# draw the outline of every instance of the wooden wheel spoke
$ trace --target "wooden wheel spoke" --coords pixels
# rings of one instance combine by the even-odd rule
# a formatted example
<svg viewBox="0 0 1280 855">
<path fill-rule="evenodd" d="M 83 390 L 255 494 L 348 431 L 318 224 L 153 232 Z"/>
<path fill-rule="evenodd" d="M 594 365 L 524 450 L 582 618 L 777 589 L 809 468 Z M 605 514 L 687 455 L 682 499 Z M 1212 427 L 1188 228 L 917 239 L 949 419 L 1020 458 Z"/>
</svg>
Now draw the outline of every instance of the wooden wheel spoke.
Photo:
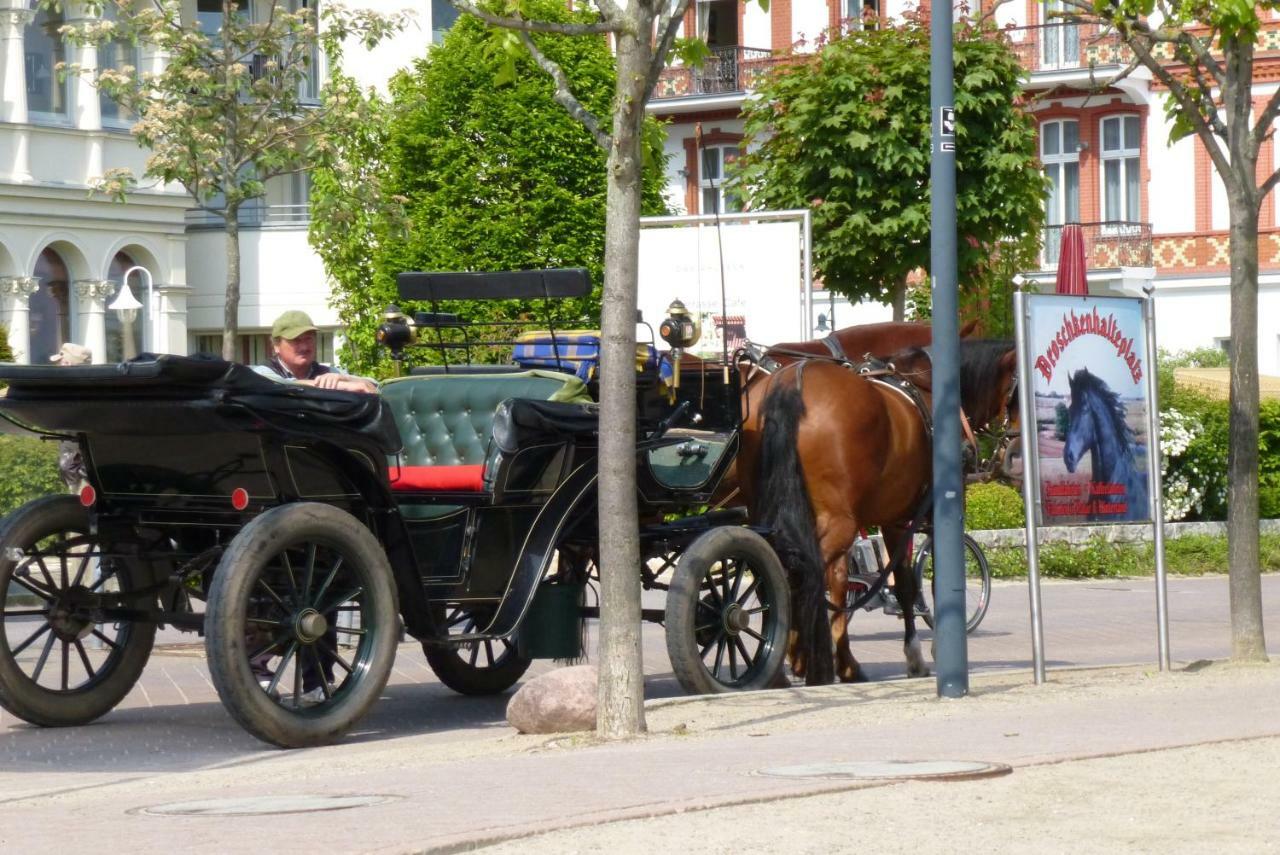
<svg viewBox="0 0 1280 855">
<path fill-rule="evenodd" d="M 276 692 L 280 681 L 291 658 L 293 658 L 298 646 L 297 641 L 293 641 L 286 650 L 279 665 L 266 689 L 266 693 L 270 695 Z M 295 661 L 295 685 L 297 682 L 297 675 L 301 672 Z"/>
<path fill-rule="evenodd" d="M 267 584 L 265 580 L 260 577 L 256 580 L 256 584 L 263 589 L 274 602 L 285 614 L 289 614 L 290 610 L 285 604 L 278 594 Z"/>
<path fill-rule="evenodd" d="M 355 635 L 359 636 L 363 636 L 367 634 L 367 630 L 363 628 L 356 628 L 350 627 L 336 626 L 332 628 L 336 632 Z"/>
<path fill-rule="evenodd" d="M 758 576 L 754 576 L 752 581 L 743 593 L 735 598 L 735 602 L 740 605 L 744 605 L 750 598 L 759 586 L 762 578 Z"/>
<path fill-rule="evenodd" d="M 299 598 L 299 590 L 297 586 L 296 577 L 287 550 L 281 553 L 281 563 L 284 569 L 289 582 L 290 590 L 295 599 Z"/>
<path fill-rule="evenodd" d="M 5 609 L 2 614 L 6 617 L 22 617 L 45 616 L 49 615 L 48 609 L 31 609 L 13 610 Z"/>
<path fill-rule="evenodd" d="M 81 585 L 92 554 L 92 550 L 88 550 L 82 555 L 81 560 L 73 581 L 72 587 L 77 587 Z"/>
<path fill-rule="evenodd" d="M 61 642 L 61 690 L 66 692 L 69 688 L 69 681 L 70 661 L 69 657 L 70 647 L 70 643 L 64 639 Z"/>
<path fill-rule="evenodd" d="M 752 655 L 750 654 L 740 636 L 736 636 L 734 640 L 737 648 L 742 657 L 742 661 L 745 668 L 749 667 L 753 659 Z"/>
<path fill-rule="evenodd" d="M 472 667 L 476 666 L 478 659 L 480 648 L 479 644 L 473 641 L 470 645 L 470 650 L 469 663 Z"/>
<path fill-rule="evenodd" d="M 484 642 L 485 649 L 488 660 L 488 666 L 490 667 L 497 662 L 498 658 L 495 656 L 491 640 L 487 639 Z"/>
<path fill-rule="evenodd" d="M 316 645 L 308 645 L 308 647 L 315 670 L 317 679 L 319 680 L 322 691 L 326 700 L 332 700 L 332 691 L 329 687 L 328 679 L 324 671 L 322 662 Z"/>
<path fill-rule="evenodd" d="M 364 591 L 364 586 L 358 586 L 342 596 L 331 601 L 324 606 L 317 606 L 316 610 L 322 614 L 327 614 L 350 602 L 360 596 Z"/>
<path fill-rule="evenodd" d="M 313 542 L 307 544 L 307 555 L 303 593 L 304 600 L 309 600 L 315 569 L 317 550 L 317 545 Z M 320 598 L 316 597 L 317 603 Z"/>
<path fill-rule="evenodd" d="M 33 683 L 37 683 L 44 668 L 50 652 L 57 637 L 51 632 L 43 648 L 31 678 Z"/>
<path fill-rule="evenodd" d="M 46 632 L 50 632 L 51 627 L 46 623 L 40 627 L 30 636 L 26 639 L 17 647 L 12 650 L 12 655 L 15 657 L 38 639 L 42 635 Z"/>
<path fill-rule="evenodd" d="M 342 657 L 338 650 L 335 649 L 327 640 L 322 638 L 319 643 L 324 646 L 327 653 L 333 657 L 336 664 L 349 674 L 353 674 L 353 666 Z"/>
<path fill-rule="evenodd" d="M 28 577 L 22 577 L 16 573 L 11 576 L 12 581 L 16 583 L 35 595 L 48 602 L 55 600 L 57 596 L 56 593 L 45 589 L 36 582 Z"/>
<path fill-rule="evenodd" d="M 765 643 L 765 638 L 759 633 L 750 627 L 744 627 L 741 631 L 763 644 Z"/>
<path fill-rule="evenodd" d="M 34 557 L 35 561 L 39 567 L 44 578 L 48 585 L 48 590 L 56 593 L 59 589 L 52 576 L 47 566 L 45 565 L 43 555 L 37 552 Z"/>
<path fill-rule="evenodd" d="M 95 675 L 95 673 L 86 651 L 80 639 L 76 639 L 75 644 L 81 661 L 85 669 L 88 679 L 92 680 Z"/>
<path fill-rule="evenodd" d="M 106 637 L 105 635 L 95 628 L 92 631 L 92 635 L 110 647 L 114 650 L 119 648 L 118 644 L 114 641 Z"/>
<path fill-rule="evenodd" d="M 344 559 L 342 555 L 338 555 L 333 566 L 324 580 L 317 592 L 315 599 L 317 601 L 321 600 L 327 592 L 342 566 Z"/>
</svg>

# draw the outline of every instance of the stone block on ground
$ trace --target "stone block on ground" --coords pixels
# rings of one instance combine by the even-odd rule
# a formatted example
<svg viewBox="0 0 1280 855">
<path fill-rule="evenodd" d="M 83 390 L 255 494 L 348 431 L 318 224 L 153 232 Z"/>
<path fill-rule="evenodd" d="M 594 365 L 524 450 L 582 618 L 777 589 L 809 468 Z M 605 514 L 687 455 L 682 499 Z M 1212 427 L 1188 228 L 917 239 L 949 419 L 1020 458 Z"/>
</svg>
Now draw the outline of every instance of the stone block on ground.
<svg viewBox="0 0 1280 855">
<path fill-rule="evenodd" d="M 509 702 L 506 713 L 508 723 L 522 733 L 531 734 L 561 733 L 594 730 L 596 726 L 597 689 L 598 673 L 594 665 L 579 665 L 552 670 L 523 684 Z"/>
</svg>

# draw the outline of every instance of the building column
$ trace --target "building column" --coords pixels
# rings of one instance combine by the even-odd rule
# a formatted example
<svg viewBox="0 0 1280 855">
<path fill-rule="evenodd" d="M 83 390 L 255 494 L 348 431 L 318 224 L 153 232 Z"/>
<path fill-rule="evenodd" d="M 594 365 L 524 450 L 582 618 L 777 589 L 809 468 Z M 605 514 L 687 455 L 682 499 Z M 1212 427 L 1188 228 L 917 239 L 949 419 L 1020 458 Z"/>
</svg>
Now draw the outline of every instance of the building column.
<svg viewBox="0 0 1280 855">
<path fill-rule="evenodd" d="M 158 301 L 156 323 L 149 346 L 153 352 L 180 355 L 186 355 L 188 350 L 187 300 L 192 288 L 186 285 L 168 284 L 158 284 L 154 287 L 158 295 Z"/>
<path fill-rule="evenodd" d="M 73 284 L 78 299 L 80 340 L 91 351 L 93 364 L 105 363 L 106 341 L 105 318 L 105 302 L 116 292 L 117 284 L 108 280 L 76 280 Z"/>
<path fill-rule="evenodd" d="M 24 8 L 6 7 L 0 8 L 0 62 L 4 63 L 0 71 L 0 121 L 25 126 L 28 121 L 25 67 L 25 28 L 34 18 L 34 11 L 26 8 L 25 0 L 0 0 L 0 4 L 20 2 Z M 30 182 L 32 178 L 29 168 L 29 133 L 26 127 L 14 128 L 14 155 L 6 177 L 15 182 Z"/>
<path fill-rule="evenodd" d="M 8 340 L 16 364 L 31 364 L 29 297 L 39 289 L 40 277 L 0 277 L 0 304 L 3 313 L 2 317 L 8 328 Z"/>
</svg>

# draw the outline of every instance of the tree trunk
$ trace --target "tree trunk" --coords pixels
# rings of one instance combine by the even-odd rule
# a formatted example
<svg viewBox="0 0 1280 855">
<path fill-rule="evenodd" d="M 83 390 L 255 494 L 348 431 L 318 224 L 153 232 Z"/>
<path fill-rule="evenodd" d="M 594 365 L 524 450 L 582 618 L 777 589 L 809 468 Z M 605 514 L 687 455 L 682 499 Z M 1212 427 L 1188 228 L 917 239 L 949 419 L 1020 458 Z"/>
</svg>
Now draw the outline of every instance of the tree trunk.
<svg viewBox="0 0 1280 855">
<path fill-rule="evenodd" d="M 1258 206 L 1251 193 L 1246 197 L 1229 189 L 1230 224 L 1230 397 L 1227 530 L 1228 534 L 1229 587 L 1232 637 L 1232 659 L 1236 661 L 1266 661 L 1260 576 L 1259 511 L 1259 387 L 1257 337 L 1258 277 Z M 1237 173 L 1239 183 L 1248 182 L 1251 189 L 1256 186 L 1252 167 L 1245 163 Z"/>
<path fill-rule="evenodd" d="M 599 458 L 600 641 L 597 733 L 604 738 L 624 738 L 645 731 L 641 645 L 640 561 L 636 488 L 636 399 L 635 334 L 637 299 L 639 223 L 641 203 L 641 124 L 644 114 L 644 82 L 651 49 L 646 38 L 653 28 L 641 2 L 628 12 L 640 18 L 634 29 L 619 35 L 617 43 L 617 93 L 607 169 L 605 264 L 602 322 L 603 339 Z M 643 42 L 635 34 L 646 34 Z"/>
<path fill-rule="evenodd" d="M 236 339 L 238 327 L 238 306 L 240 295 L 240 250 L 238 220 L 238 205 L 226 207 L 225 215 L 226 283 L 224 310 L 224 323 L 222 343 L 222 357 L 230 362 L 236 359 Z"/>
<path fill-rule="evenodd" d="M 895 284 L 892 294 L 892 320 L 896 322 L 901 322 L 905 320 L 905 309 L 907 286 L 905 279 Z"/>
</svg>

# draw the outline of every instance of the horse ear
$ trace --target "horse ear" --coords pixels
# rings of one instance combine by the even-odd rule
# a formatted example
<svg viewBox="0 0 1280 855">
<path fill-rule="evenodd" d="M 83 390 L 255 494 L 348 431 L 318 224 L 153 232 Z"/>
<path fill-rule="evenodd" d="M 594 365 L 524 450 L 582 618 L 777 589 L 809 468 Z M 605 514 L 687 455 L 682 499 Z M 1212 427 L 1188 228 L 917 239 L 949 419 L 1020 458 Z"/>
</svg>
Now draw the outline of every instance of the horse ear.
<svg viewBox="0 0 1280 855">
<path fill-rule="evenodd" d="M 1001 371 L 1010 371 L 1014 370 L 1017 356 L 1016 350 L 1011 349 L 1001 357 L 998 363 Z"/>
</svg>

